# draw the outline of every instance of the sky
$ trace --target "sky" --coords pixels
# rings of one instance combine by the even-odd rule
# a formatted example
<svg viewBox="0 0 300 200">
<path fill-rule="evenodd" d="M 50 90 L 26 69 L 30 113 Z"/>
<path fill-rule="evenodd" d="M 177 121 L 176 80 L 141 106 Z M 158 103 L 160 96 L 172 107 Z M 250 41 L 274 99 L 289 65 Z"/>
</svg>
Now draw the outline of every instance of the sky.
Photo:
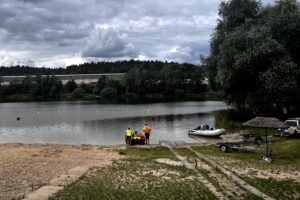
<svg viewBox="0 0 300 200">
<path fill-rule="evenodd" d="M 60 67 L 94 61 L 109 61 L 133 59 L 140 60 L 156 60 L 182 62 L 200 64 L 200 55 L 209 55 L 209 41 L 212 32 L 217 23 L 218 15 L 218 6 L 222 0 L 0 0 L 0 66 L 24 65 L 40 67 Z M 273 0 L 262 0 L 264 4 L 273 2 Z"/>
</svg>

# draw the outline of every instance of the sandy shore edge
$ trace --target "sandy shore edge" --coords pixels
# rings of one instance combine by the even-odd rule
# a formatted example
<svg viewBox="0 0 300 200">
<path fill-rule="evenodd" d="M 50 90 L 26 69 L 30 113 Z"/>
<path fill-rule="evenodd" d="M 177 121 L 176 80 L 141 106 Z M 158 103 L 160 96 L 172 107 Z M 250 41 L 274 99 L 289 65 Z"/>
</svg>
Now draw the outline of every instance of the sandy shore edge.
<svg viewBox="0 0 300 200">
<path fill-rule="evenodd" d="M 115 150 L 126 148 L 126 145 L 89 145 L 85 144 L 81 145 L 51 144 L 33 144 L 11 143 L 0 144 L 0 199 L 8 199 L 25 197 L 30 193 L 44 186 L 48 186 L 50 185 L 59 187 L 60 185 L 64 185 L 64 182 L 71 182 L 78 178 L 90 168 L 95 166 L 100 167 L 110 165 L 115 160 L 119 160 L 122 156 Z M 57 181 L 54 185 L 55 180 Z"/>
</svg>

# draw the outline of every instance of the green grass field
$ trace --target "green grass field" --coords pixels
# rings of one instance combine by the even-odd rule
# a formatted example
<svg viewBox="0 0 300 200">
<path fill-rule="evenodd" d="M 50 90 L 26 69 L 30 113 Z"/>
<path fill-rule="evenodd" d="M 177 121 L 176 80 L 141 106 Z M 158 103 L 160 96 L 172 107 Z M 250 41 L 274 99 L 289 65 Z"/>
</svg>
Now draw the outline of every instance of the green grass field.
<svg viewBox="0 0 300 200">
<path fill-rule="evenodd" d="M 120 154 L 128 156 L 125 159 L 114 162 L 112 166 L 91 170 L 91 172 L 81 178 L 76 182 L 68 186 L 54 197 L 49 199 L 88 199 L 92 200 L 101 199 L 186 199 L 216 199 L 212 193 L 200 182 L 196 180 L 195 172 L 189 170 L 181 166 L 172 166 L 155 162 L 154 159 L 163 157 L 168 158 L 173 158 L 173 156 L 167 148 L 160 147 L 149 149 L 128 148 L 125 150 L 121 150 Z"/>
</svg>

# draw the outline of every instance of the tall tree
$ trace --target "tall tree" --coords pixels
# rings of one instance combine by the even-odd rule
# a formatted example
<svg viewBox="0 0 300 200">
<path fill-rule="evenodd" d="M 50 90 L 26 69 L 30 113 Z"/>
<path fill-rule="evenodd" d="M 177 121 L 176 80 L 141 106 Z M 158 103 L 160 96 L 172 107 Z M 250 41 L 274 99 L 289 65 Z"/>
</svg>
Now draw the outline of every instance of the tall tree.
<svg viewBox="0 0 300 200">
<path fill-rule="evenodd" d="M 289 110 L 295 110 L 300 101 L 300 96 L 297 87 L 300 83 L 299 78 L 300 73 L 298 61 L 299 57 L 300 19 L 299 7 L 294 0 L 283 0 L 279 1 L 273 6 L 262 8 L 260 2 L 251 0 L 233 0 L 222 2 L 220 6 L 220 19 L 211 40 L 211 51 L 209 56 L 204 60 L 210 69 L 211 86 L 215 89 L 221 89 L 225 94 L 229 102 L 234 104 L 239 108 L 243 106 L 248 106 L 259 112 L 271 112 L 274 110 L 280 111 L 283 107 Z"/>
</svg>

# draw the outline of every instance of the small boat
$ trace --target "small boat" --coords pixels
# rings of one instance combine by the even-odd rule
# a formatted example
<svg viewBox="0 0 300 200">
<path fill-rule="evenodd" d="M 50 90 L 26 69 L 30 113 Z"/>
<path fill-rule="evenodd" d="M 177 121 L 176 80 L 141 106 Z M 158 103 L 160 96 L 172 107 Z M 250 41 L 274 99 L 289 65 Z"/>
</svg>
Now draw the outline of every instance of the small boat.
<svg viewBox="0 0 300 200">
<path fill-rule="evenodd" d="M 134 136 L 133 134 L 129 140 L 128 140 L 126 136 L 125 139 L 125 143 L 128 145 L 134 145 L 141 144 L 139 145 L 144 144 L 145 144 L 145 136 L 139 132 L 135 131 L 134 134 Z"/>
<path fill-rule="evenodd" d="M 215 137 L 219 136 L 223 134 L 225 134 L 225 130 L 224 128 L 218 129 L 209 129 L 208 125 L 202 125 L 192 130 L 189 130 L 188 133 L 190 135 L 202 136 L 209 137 Z"/>
</svg>

